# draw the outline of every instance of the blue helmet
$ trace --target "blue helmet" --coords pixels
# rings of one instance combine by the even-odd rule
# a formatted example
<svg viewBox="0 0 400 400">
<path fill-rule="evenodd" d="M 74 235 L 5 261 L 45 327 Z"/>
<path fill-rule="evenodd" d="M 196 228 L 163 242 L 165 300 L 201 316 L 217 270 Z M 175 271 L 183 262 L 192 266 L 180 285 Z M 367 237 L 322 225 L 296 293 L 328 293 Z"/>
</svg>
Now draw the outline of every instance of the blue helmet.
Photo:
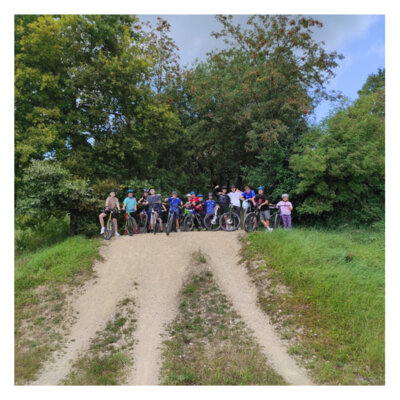
<svg viewBox="0 0 400 400">
<path fill-rule="evenodd" d="M 259 190 L 264 190 L 264 187 L 262 186 L 260 186 L 256 189 Z"/>
<path fill-rule="evenodd" d="M 204 197 L 203 194 L 198 194 L 198 197 Z"/>
<path fill-rule="evenodd" d="M 190 195 L 194 195 L 195 193 L 196 192 L 192 191 L 191 190 Z"/>
<path fill-rule="evenodd" d="M 127 193 L 134 193 L 133 189 L 129 189 L 128 188 Z"/>
<path fill-rule="evenodd" d="M 145 188 L 144 190 L 143 188 L 143 192 L 149 192 L 149 189 Z"/>
</svg>

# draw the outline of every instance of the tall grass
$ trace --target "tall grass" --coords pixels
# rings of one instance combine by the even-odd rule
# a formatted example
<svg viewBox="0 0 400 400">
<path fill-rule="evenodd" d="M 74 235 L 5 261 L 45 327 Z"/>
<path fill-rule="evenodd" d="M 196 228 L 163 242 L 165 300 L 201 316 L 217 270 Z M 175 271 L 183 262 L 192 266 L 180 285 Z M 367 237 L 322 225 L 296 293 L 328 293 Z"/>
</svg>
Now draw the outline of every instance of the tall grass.
<svg viewBox="0 0 400 400">
<path fill-rule="evenodd" d="M 321 381 L 333 383 L 356 383 L 358 374 L 372 383 L 384 383 L 385 344 L 384 339 L 385 292 L 384 255 L 384 230 L 356 230 L 340 232 L 332 232 L 304 229 L 292 231 L 279 230 L 270 235 L 259 233 L 249 235 L 250 244 L 248 248 L 249 254 L 258 254 L 264 256 L 268 267 L 274 271 L 273 275 L 290 287 L 294 296 L 287 304 L 305 304 L 310 307 L 302 315 L 302 322 L 310 330 L 317 332 L 314 338 L 307 338 L 306 343 L 326 362 L 319 372 Z M 349 373 L 349 363 L 355 367 Z"/>
</svg>

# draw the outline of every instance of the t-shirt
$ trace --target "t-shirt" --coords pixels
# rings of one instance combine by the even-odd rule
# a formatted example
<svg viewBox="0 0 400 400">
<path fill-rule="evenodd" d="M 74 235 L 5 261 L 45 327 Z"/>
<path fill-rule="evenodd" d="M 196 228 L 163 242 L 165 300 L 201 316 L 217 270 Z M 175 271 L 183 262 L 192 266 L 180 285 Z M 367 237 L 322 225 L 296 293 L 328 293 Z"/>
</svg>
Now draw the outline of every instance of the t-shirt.
<svg viewBox="0 0 400 400">
<path fill-rule="evenodd" d="M 182 202 L 182 200 L 180 198 L 176 197 L 177 198 L 169 197 L 168 199 L 170 206 L 173 210 L 174 212 L 178 212 L 179 211 L 178 207 Z"/>
<path fill-rule="evenodd" d="M 222 206 L 224 206 L 230 204 L 230 197 L 227 195 L 229 194 L 225 194 L 222 192 L 218 192 L 215 188 L 214 190 L 214 194 L 216 195 L 218 203 Z"/>
<path fill-rule="evenodd" d="M 142 204 L 145 210 L 148 210 L 148 204 L 144 204 L 142 203 L 147 203 L 148 201 L 148 195 L 146 196 L 143 195 L 139 201 L 141 200 L 141 204 Z"/>
<path fill-rule="evenodd" d="M 149 206 L 149 208 L 150 212 L 153 208 L 156 211 L 161 211 L 162 209 L 161 200 L 161 196 L 159 195 L 149 195 L 147 199 Z"/>
<path fill-rule="evenodd" d="M 230 192 L 228 195 L 232 204 L 235 206 L 240 207 L 240 198 L 242 194 L 241 192 L 236 190 L 235 192 Z"/>
<path fill-rule="evenodd" d="M 255 199 L 257 206 L 258 206 L 263 203 L 267 200 L 268 200 L 268 197 L 265 193 L 260 195 L 258 194 L 255 198 Z M 261 211 L 265 211 L 269 210 L 269 204 L 268 204 L 261 206 Z"/>
<path fill-rule="evenodd" d="M 109 196 L 106 200 L 106 207 L 107 207 L 112 210 L 114 209 L 118 209 L 118 207 L 119 203 L 118 198 Z"/>
<path fill-rule="evenodd" d="M 214 212 L 214 208 L 216 204 L 217 203 L 213 200 L 207 200 L 205 201 L 206 209 L 206 213 L 209 214 L 213 214 Z"/>
<path fill-rule="evenodd" d="M 255 197 L 255 192 L 252 190 L 251 189 L 249 193 L 248 194 L 245 190 L 242 194 L 243 198 L 247 200 L 252 198 Z"/>
<path fill-rule="evenodd" d="M 192 203 L 198 202 L 198 198 L 196 195 L 194 198 L 190 198 L 189 202 L 190 201 Z"/>
<path fill-rule="evenodd" d="M 289 208 L 289 206 L 293 208 L 292 204 L 290 201 L 284 202 L 285 201 L 281 201 L 275 206 L 280 207 L 281 216 L 282 215 L 291 215 L 291 211 Z"/>
<path fill-rule="evenodd" d="M 205 209 L 204 208 L 205 203 L 203 199 L 202 201 L 198 201 L 198 202 L 194 207 L 195 210 L 201 212 Z"/>
<path fill-rule="evenodd" d="M 126 212 L 133 212 L 135 211 L 135 207 L 137 203 L 136 198 L 134 197 L 126 197 L 123 202 L 123 204 L 126 204 Z"/>
</svg>

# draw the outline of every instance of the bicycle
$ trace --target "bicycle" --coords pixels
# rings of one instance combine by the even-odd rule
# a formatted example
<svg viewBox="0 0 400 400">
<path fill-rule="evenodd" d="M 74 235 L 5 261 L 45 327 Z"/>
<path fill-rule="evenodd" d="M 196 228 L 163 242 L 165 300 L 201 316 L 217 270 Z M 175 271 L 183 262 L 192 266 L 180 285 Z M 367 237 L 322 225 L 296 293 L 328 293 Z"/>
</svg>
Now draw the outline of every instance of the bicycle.
<svg viewBox="0 0 400 400">
<path fill-rule="evenodd" d="M 214 212 L 215 213 L 206 215 L 205 219 L 204 220 L 204 224 L 207 230 L 212 231 L 217 231 L 221 229 L 220 220 L 220 207 L 221 206 L 217 205 L 214 210 Z"/>
<path fill-rule="evenodd" d="M 183 225 L 184 229 L 184 231 L 188 232 L 189 231 L 193 231 L 195 222 L 197 222 L 199 229 L 201 229 L 203 225 L 200 216 L 193 210 L 191 210 L 185 209 L 186 216 L 185 217 Z"/>
<path fill-rule="evenodd" d="M 131 236 L 137 232 L 137 224 L 135 218 L 130 214 L 132 213 L 126 213 L 126 224 L 125 228 L 129 235 L 130 236 Z"/>
<path fill-rule="evenodd" d="M 240 226 L 240 217 L 233 211 L 234 207 L 232 204 L 229 204 L 229 211 L 222 214 L 220 218 L 220 225 L 222 230 L 227 231 L 233 231 L 237 230 Z"/>
<path fill-rule="evenodd" d="M 139 233 L 146 233 L 148 230 L 148 216 L 146 210 L 143 208 L 139 215 L 139 225 L 138 227 Z"/>
<path fill-rule="evenodd" d="M 278 206 L 271 204 L 270 207 L 271 217 L 271 221 L 273 224 L 273 228 L 276 229 L 280 227 L 282 223 L 281 213 L 280 206 Z M 272 209 L 276 211 L 272 212 Z"/>
<path fill-rule="evenodd" d="M 255 211 L 250 212 L 245 216 L 243 224 L 243 227 L 246 232 L 253 232 L 257 230 L 258 226 L 259 219 L 260 213 L 260 209 L 256 208 Z"/>
<path fill-rule="evenodd" d="M 105 226 L 105 230 L 103 236 L 105 240 L 110 240 L 113 235 L 115 231 L 115 225 L 113 221 L 113 218 L 116 218 L 116 215 L 113 214 L 118 212 L 119 211 L 110 210 L 109 215 L 106 222 Z"/>
<path fill-rule="evenodd" d="M 172 230 L 172 229 L 174 222 L 174 212 L 173 207 L 170 206 L 168 213 L 167 222 L 165 228 L 166 235 L 170 235 L 169 234 Z"/>
<path fill-rule="evenodd" d="M 161 226 L 162 222 L 160 216 L 156 219 L 155 214 L 156 213 L 153 208 L 151 211 L 151 223 L 153 230 L 154 236 L 157 232 L 161 232 Z"/>
</svg>

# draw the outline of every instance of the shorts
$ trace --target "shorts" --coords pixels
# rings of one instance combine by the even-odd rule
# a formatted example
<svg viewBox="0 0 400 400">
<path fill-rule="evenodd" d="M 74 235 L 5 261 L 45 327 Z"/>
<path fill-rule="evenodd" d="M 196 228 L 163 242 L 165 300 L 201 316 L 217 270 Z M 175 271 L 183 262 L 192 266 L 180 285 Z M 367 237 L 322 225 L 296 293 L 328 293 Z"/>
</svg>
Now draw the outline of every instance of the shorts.
<svg viewBox="0 0 400 400">
<path fill-rule="evenodd" d="M 116 211 L 112 211 L 112 218 L 117 218 L 118 214 L 118 212 Z M 111 210 L 103 210 L 103 213 L 107 215 L 105 216 L 108 216 L 110 214 Z"/>
<path fill-rule="evenodd" d="M 229 204 L 227 203 L 221 203 L 223 204 L 218 204 L 220 205 L 221 213 L 222 214 L 226 213 L 227 211 L 228 213 L 229 208 Z"/>
<path fill-rule="evenodd" d="M 174 219 L 178 219 L 179 217 L 179 212 L 180 211 L 176 210 L 177 211 L 173 210 L 173 215 Z"/>
<path fill-rule="evenodd" d="M 261 209 L 260 214 L 260 220 L 270 220 L 270 210 L 266 210 L 262 211 Z"/>
</svg>

